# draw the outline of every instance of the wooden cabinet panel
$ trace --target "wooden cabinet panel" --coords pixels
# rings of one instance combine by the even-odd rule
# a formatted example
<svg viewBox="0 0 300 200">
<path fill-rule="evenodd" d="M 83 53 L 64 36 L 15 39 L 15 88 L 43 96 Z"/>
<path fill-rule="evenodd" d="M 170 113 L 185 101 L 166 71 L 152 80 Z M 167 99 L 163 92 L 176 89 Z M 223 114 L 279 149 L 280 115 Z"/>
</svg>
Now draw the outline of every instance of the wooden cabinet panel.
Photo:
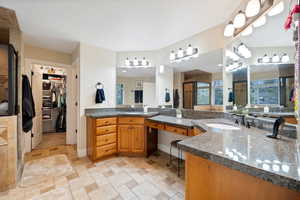
<svg viewBox="0 0 300 200">
<path fill-rule="evenodd" d="M 186 133 L 188 133 L 187 129 L 183 128 L 176 127 L 168 125 L 166 125 L 165 130 L 171 132 L 184 135 L 189 135 Z"/>
<path fill-rule="evenodd" d="M 102 118 L 96 119 L 96 126 L 102 126 L 113 125 L 117 124 L 117 118 L 115 117 L 111 118 Z"/>
<path fill-rule="evenodd" d="M 145 141 L 144 126 L 140 126 L 136 125 L 129 131 L 131 132 L 132 146 L 132 152 L 137 153 L 143 153 L 145 150 Z"/>
<path fill-rule="evenodd" d="M 188 132 L 188 136 L 194 136 L 199 135 L 205 133 L 205 131 L 198 128 L 193 128 L 195 129 L 189 129 Z"/>
<path fill-rule="evenodd" d="M 131 148 L 131 131 L 133 128 L 133 126 L 131 125 L 119 125 L 118 128 L 118 151 L 121 152 L 130 152 Z"/>
<path fill-rule="evenodd" d="M 99 158 L 103 157 L 104 156 L 112 155 L 112 154 L 116 153 L 116 144 L 111 144 L 107 145 L 99 147 L 96 148 L 96 159 Z"/>
<path fill-rule="evenodd" d="M 116 125 L 110 125 L 112 126 L 108 126 L 98 127 L 96 129 L 96 134 L 98 135 L 102 135 L 111 133 L 115 133 L 116 131 Z"/>
<path fill-rule="evenodd" d="M 112 133 L 110 134 L 109 134 L 97 136 L 96 141 L 96 146 L 101 146 L 113 143 L 116 143 L 117 139 L 116 137 L 116 133 Z"/>
<path fill-rule="evenodd" d="M 148 126 L 148 127 L 157 129 L 164 130 L 165 126 L 164 124 L 155 122 L 146 121 L 146 126 Z"/>
<path fill-rule="evenodd" d="M 119 124 L 144 124 L 144 118 L 138 117 L 120 117 L 119 120 Z"/>
</svg>

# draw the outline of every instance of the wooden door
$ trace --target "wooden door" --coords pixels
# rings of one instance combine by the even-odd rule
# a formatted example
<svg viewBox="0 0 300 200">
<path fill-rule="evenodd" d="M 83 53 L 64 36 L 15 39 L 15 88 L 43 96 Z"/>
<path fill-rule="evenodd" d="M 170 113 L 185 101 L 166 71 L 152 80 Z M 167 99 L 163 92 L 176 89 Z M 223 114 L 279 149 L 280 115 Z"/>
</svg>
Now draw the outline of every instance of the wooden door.
<svg viewBox="0 0 300 200">
<path fill-rule="evenodd" d="M 137 153 L 143 153 L 145 148 L 145 141 L 144 126 L 140 125 L 135 125 L 131 130 L 132 148 L 132 152 Z"/>
<path fill-rule="evenodd" d="M 183 86 L 183 108 L 186 109 L 193 109 L 193 85 L 195 84 L 191 83 L 184 83 Z"/>
<path fill-rule="evenodd" d="M 36 115 L 33 121 L 32 135 L 33 134 L 32 140 L 32 144 L 31 149 L 34 149 L 42 140 L 43 129 L 42 126 L 42 73 L 40 67 L 42 66 L 34 64 L 32 68 L 33 73 L 32 76 L 32 82 L 31 84 L 33 97 L 35 105 L 35 109 Z"/>
<path fill-rule="evenodd" d="M 243 106 L 247 105 L 247 82 L 243 82 L 245 81 L 241 82 L 238 82 L 234 83 L 234 102 L 236 105 L 240 105 Z"/>
<path fill-rule="evenodd" d="M 119 125 L 118 128 L 118 151 L 121 152 L 130 152 L 131 150 L 131 132 L 133 128 L 133 126 L 131 125 Z"/>
</svg>

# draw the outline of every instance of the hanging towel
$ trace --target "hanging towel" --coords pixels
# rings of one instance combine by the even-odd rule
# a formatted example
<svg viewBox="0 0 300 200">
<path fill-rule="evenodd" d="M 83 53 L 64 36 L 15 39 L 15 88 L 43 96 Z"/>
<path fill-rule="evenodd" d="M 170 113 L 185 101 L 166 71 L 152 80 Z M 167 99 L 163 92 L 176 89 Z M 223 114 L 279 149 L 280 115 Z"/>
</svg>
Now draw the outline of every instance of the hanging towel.
<svg viewBox="0 0 300 200">
<path fill-rule="evenodd" d="M 175 89 L 173 103 L 174 104 L 174 108 L 178 108 L 179 106 L 179 96 L 178 89 Z"/>
<path fill-rule="evenodd" d="M 103 103 L 104 100 L 105 102 L 105 97 L 104 90 L 102 89 L 97 89 L 96 94 L 95 100 L 96 104 L 99 103 Z"/>
<path fill-rule="evenodd" d="M 168 102 L 166 103 L 170 102 L 170 93 L 167 91 L 166 90 L 165 97 L 165 102 Z"/>
<path fill-rule="evenodd" d="M 295 91 L 293 87 L 290 92 L 289 98 L 290 102 L 294 102 L 295 100 L 295 92 L 293 91 Z"/>
<path fill-rule="evenodd" d="M 35 107 L 34 100 L 32 95 L 32 91 L 29 80 L 27 76 L 23 75 L 22 78 L 22 125 L 23 131 L 27 133 L 28 132 L 31 130 L 33 125 L 32 120 L 35 116 L 36 115 L 35 111 Z"/>
<path fill-rule="evenodd" d="M 229 95 L 228 102 L 234 102 L 234 96 L 233 92 L 229 92 Z"/>
</svg>

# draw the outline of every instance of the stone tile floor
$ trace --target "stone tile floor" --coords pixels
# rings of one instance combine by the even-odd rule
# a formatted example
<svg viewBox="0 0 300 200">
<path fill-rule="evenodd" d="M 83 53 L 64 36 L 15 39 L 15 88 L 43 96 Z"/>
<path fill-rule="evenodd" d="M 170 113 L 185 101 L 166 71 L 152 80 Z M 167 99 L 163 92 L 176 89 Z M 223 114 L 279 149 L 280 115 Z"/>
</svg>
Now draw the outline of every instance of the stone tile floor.
<svg viewBox="0 0 300 200">
<path fill-rule="evenodd" d="M 176 172 L 175 168 L 167 168 L 168 157 L 162 153 L 158 156 L 151 156 L 150 158 L 132 157 L 114 157 L 93 164 L 88 158 L 77 158 L 74 146 L 61 145 L 63 146 L 52 147 L 47 149 L 36 150 L 26 155 L 26 161 L 30 161 L 38 159 L 43 159 L 53 155 L 63 154 L 67 156 L 75 172 L 67 176 L 63 176 L 50 178 L 41 184 L 35 185 L 28 187 L 22 187 L 19 184 L 17 187 L 6 192 L 0 193 L 0 200 L 22 200 L 26 199 L 41 200 L 67 200 L 71 199 L 78 200 L 108 200 L 112 199 L 119 200 L 146 200 L 150 199 L 157 200 L 162 200 L 166 199 L 177 200 L 184 199 L 184 178 L 178 178 Z"/>
</svg>

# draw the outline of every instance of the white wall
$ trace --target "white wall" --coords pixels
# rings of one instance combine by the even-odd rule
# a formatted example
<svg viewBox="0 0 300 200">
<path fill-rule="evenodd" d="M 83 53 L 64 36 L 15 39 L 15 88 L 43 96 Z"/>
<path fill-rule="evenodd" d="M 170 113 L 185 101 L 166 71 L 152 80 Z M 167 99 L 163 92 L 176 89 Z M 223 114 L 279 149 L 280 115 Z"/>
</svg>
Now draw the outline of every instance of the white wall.
<svg viewBox="0 0 300 200">
<path fill-rule="evenodd" d="M 86 108 L 101 107 L 99 108 L 112 107 L 116 107 L 116 53 L 112 51 L 80 43 L 80 74 L 79 78 L 80 86 L 80 97 L 79 104 L 80 112 L 79 116 L 80 124 L 80 130 L 77 137 L 77 148 L 79 156 L 86 156 L 86 119 L 84 114 Z M 104 88 L 106 100 L 103 104 L 95 104 L 95 94 L 96 90 L 95 86 L 98 81 L 104 84 Z"/>
<path fill-rule="evenodd" d="M 157 105 L 173 105 L 173 88 L 174 72 L 173 68 L 165 66 L 164 67 L 164 72 L 160 74 L 159 65 L 156 69 L 156 99 Z M 165 100 L 166 88 L 169 90 L 170 94 L 170 102 L 166 103 Z"/>
</svg>

